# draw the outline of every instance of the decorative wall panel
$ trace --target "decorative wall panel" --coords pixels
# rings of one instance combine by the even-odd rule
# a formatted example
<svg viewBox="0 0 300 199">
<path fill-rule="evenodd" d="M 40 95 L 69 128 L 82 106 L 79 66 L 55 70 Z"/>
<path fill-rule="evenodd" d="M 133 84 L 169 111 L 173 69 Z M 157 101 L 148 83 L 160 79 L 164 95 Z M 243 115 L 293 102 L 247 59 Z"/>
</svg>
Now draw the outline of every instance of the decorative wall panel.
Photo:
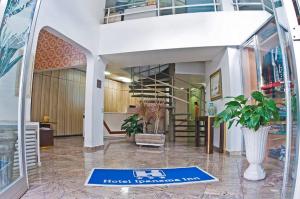
<svg viewBox="0 0 300 199">
<path fill-rule="evenodd" d="M 58 37 L 45 30 L 41 30 L 38 41 L 36 54 L 35 65 L 35 70 L 61 69 L 62 68 L 70 68 L 70 67 L 86 65 L 86 56 L 81 50 Z"/>
<path fill-rule="evenodd" d="M 66 70 L 61 70 L 38 72 L 34 74 L 32 98 L 32 108 L 31 115 L 32 121 L 38 122 L 42 120 L 45 115 L 50 117 L 55 136 L 61 136 L 82 135 L 83 131 L 83 118 L 85 103 L 85 72 L 73 69 L 64 69 Z"/>
<path fill-rule="evenodd" d="M 129 93 L 129 89 L 128 84 L 123 83 L 116 81 L 108 79 L 106 79 L 105 82 L 105 88 L 104 93 L 105 91 L 104 97 L 105 95 L 104 107 L 104 111 L 107 112 L 113 112 L 126 113 L 129 106 L 130 105 L 138 105 L 139 99 L 137 98 L 133 98 L 131 97 L 131 93 Z"/>
<path fill-rule="evenodd" d="M 32 103 L 31 120 L 37 122 L 43 121 L 43 116 L 49 116 L 55 136 L 61 136 L 82 135 L 83 129 L 83 117 L 85 106 L 85 84 L 86 74 L 85 72 L 73 69 L 66 69 L 62 70 L 35 72 L 34 74 L 32 96 Z M 104 107 L 104 112 L 111 112 L 126 113 L 129 105 L 138 105 L 139 99 L 137 98 L 132 98 L 130 93 L 128 85 L 117 81 L 106 79 L 104 85 L 105 98 Z"/>
</svg>

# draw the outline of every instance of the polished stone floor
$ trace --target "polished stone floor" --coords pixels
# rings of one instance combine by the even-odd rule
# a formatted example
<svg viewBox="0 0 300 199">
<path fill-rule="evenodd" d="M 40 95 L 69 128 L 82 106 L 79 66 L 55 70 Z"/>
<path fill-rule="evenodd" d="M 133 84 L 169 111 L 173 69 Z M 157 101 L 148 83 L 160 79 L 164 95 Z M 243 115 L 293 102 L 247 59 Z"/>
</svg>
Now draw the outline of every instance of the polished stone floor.
<svg viewBox="0 0 300 199">
<path fill-rule="evenodd" d="M 84 152 L 82 145 L 83 141 L 81 137 L 55 139 L 55 146 L 50 148 L 42 149 L 41 155 L 42 161 L 42 166 L 29 172 L 30 189 L 21 199 L 119 199 L 123 198 L 150 199 L 249 199 L 275 199 L 280 198 L 280 189 L 282 181 L 282 171 L 281 167 L 276 160 L 267 159 L 264 165 L 268 176 L 265 180 L 257 182 L 251 182 L 243 179 L 242 174 L 247 166 L 247 162 L 243 156 L 232 156 L 216 153 L 210 155 L 204 154 L 204 148 L 196 148 L 183 142 L 174 144 L 169 142 L 164 149 L 160 149 L 144 147 L 140 148 L 122 139 L 106 140 L 105 145 L 105 149 L 97 152 Z M 185 166 L 198 166 L 217 177 L 221 181 L 212 183 L 172 186 L 128 188 L 89 187 L 83 186 L 92 168 L 132 168 L 183 167 Z"/>
</svg>

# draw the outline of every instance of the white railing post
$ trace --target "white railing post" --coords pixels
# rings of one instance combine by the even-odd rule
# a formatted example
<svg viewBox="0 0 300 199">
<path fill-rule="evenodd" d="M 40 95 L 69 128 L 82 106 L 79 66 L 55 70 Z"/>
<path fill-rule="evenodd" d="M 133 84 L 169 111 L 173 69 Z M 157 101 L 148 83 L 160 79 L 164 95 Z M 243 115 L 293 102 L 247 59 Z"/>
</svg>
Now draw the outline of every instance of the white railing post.
<svg viewBox="0 0 300 199">
<path fill-rule="evenodd" d="M 108 9 L 107 12 L 106 24 L 110 23 L 109 22 L 110 14 L 110 8 L 106 8 Z"/>
<path fill-rule="evenodd" d="M 160 16 L 160 0 L 157 0 L 157 16 Z"/>
<path fill-rule="evenodd" d="M 239 11 L 239 7 L 238 0 L 235 0 L 236 7 L 237 11 Z"/>
<path fill-rule="evenodd" d="M 261 0 L 262 8 L 264 11 L 265 9 L 265 7 L 264 0 Z"/>
<path fill-rule="evenodd" d="M 174 15 L 176 13 L 175 10 L 175 0 L 172 0 L 172 14 Z"/>
<path fill-rule="evenodd" d="M 217 10 L 216 0 L 213 0 L 214 8 L 215 13 Z"/>
</svg>

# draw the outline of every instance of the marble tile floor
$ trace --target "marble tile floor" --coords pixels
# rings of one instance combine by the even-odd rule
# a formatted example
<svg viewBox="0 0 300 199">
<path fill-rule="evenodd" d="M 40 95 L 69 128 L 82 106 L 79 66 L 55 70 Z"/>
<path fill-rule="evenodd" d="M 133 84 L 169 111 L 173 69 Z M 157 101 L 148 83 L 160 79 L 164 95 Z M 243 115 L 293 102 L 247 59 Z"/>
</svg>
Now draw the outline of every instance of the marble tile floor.
<svg viewBox="0 0 300 199">
<path fill-rule="evenodd" d="M 175 143 L 168 143 L 164 149 L 160 149 L 144 147 L 138 147 L 122 139 L 106 140 L 104 150 L 93 152 L 85 152 L 83 149 L 83 141 L 81 137 L 72 137 L 68 138 L 56 138 L 54 147 L 45 148 L 41 150 L 42 166 L 29 172 L 30 189 L 21 199 L 125 199 L 129 198 L 136 199 L 279 199 L 282 182 L 282 166 L 276 161 L 268 158 L 264 165 L 268 176 L 265 180 L 257 182 L 251 182 L 243 179 L 242 174 L 247 166 L 247 162 L 245 158 L 241 156 L 232 156 L 216 153 L 209 155 L 205 154 L 204 148 L 197 148 L 184 142 Z M 152 187 L 141 187 L 133 188 L 123 187 L 119 188 L 99 187 L 86 187 L 84 184 L 92 168 L 138 168 L 183 167 L 186 166 L 198 166 L 220 179 L 220 181 L 215 183 L 170 186 Z"/>
</svg>

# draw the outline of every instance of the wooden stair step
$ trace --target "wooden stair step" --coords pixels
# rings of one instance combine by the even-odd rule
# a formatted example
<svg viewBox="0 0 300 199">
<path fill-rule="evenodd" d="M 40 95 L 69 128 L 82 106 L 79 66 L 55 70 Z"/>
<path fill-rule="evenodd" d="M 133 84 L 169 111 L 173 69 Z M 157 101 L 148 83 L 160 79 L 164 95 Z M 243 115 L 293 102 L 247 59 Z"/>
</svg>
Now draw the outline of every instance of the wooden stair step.
<svg viewBox="0 0 300 199">
<path fill-rule="evenodd" d="M 170 91 L 169 91 L 161 90 L 163 91 L 150 90 L 136 89 L 137 90 L 131 89 L 133 90 L 129 90 L 129 93 L 170 93 Z"/>
<path fill-rule="evenodd" d="M 177 133 L 178 132 L 195 132 L 195 130 L 175 130 L 177 129 L 173 130 Z"/>
<path fill-rule="evenodd" d="M 170 88 L 170 86 L 162 85 L 155 85 L 157 86 L 153 85 L 148 85 L 147 87 L 140 85 L 130 85 L 129 87 L 130 89 L 134 89 L 149 88 L 160 88 L 158 89 L 166 88 Z"/>
<path fill-rule="evenodd" d="M 175 127 L 197 127 L 194 125 L 175 125 Z"/>
<path fill-rule="evenodd" d="M 139 94 L 137 95 L 132 95 L 131 97 L 146 98 L 170 98 L 167 96 L 162 96 L 148 95 Z"/>
</svg>

